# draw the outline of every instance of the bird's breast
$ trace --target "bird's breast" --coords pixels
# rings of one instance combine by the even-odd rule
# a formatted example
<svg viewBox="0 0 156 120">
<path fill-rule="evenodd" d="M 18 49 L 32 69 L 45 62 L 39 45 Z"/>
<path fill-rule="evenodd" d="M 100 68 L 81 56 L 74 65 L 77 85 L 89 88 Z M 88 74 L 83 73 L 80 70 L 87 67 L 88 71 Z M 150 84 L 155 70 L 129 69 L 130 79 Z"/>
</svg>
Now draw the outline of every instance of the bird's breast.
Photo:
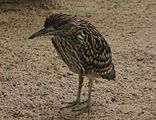
<svg viewBox="0 0 156 120">
<path fill-rule="evenodd" d="M 57 52 L 62 59 L 66 64 L 70 70 L 76 73 L 82 73 L 83 75 L 84 69 L 81 63 L 82 62 L 80 56 L 79 57 L 78 47 L 73 45 L 68 41 L 65 38 L 61 37 L 55 37 L 55 39 L 52 39 L 52 42 Z"/>
</svg>

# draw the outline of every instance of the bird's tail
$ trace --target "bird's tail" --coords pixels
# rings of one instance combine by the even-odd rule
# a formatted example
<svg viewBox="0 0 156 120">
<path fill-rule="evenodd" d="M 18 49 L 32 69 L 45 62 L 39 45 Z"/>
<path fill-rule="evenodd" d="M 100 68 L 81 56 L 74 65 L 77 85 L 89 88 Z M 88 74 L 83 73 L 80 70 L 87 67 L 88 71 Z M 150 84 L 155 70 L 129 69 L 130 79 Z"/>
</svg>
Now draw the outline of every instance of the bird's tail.
<svg viewBox="0 0 156 120">
<path fill-rule="evenodd" d="M 111 71 L 106 74 L 101 76 L 103 79 L 111 80 L 115 80 L 116 75 L 115 70 L 114 64 L 113 63 L 111 70 Z"/>
</svg>

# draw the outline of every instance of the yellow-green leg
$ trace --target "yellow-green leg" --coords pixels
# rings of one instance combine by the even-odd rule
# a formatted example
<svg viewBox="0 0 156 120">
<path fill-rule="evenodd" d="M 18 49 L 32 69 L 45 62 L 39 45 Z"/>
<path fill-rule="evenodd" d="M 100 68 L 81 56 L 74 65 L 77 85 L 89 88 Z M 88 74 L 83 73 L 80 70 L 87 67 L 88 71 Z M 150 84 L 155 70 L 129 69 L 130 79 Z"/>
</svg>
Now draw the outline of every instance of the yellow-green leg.
<svg viewBox="0 0 156 120">
<path fill-rule="evenodd" d="M 88 88 L 88 99 L 87 104 L 88 112 L 90 115 L 91 109 L 91 93 L 92 89 L 93 81 L 92 79 L 89 79 Z"/>
<path fill-rule="evenodd" d="M 91 112 L 91 93 L 92 89 L 93 81 L 92 79 L 89 79 L 88 86 L 88 100 L 86 101 L 87 103 L 88 104 L 84 107 L 80 109 L 75 109 L 74 111 L 88 112 L 89 115 Z"/>
<path fill-rule="evenodd" d="M 76 101 L 80 102 L 81 91 L 84 78 L 82 75 L 79 75 L 79 79 L 78 92 Z"/>
<path fill-rule="evenodd" d="M 80 99 L 82 86 L 84 78 L 80 73 L 79 78 L 79 80 L 78 91 L 76 100 L 68 104 L 71 104 L 67 106 L 65 106 L 67 107 L 65 108 L 70 107 L 80 104 Z"/>
</svg>

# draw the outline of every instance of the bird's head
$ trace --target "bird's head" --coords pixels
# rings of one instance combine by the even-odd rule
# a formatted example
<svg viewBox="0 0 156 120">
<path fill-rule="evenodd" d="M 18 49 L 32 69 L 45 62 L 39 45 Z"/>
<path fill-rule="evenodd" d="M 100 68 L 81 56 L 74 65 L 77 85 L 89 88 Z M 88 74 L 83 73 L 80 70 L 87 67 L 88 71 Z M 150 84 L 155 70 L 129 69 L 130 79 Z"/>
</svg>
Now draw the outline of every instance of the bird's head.
<svg viewBox="0 0 156 120">
<path fill-rule="evenodd" d="M 48 35 L 55 35 L 53 36 L 58 35 L 69 31 L 73 31 L 71 30 L 75 25 L 75 21 L 76 17 L 74 16 L 69 15 L 65 14 L 52 14 L 52 15 L 46 18 L 43 29 L 42 29 L 35 33 L 30 36 L 29 39 L 32 39 L 36 37 Z"/>
</svg>

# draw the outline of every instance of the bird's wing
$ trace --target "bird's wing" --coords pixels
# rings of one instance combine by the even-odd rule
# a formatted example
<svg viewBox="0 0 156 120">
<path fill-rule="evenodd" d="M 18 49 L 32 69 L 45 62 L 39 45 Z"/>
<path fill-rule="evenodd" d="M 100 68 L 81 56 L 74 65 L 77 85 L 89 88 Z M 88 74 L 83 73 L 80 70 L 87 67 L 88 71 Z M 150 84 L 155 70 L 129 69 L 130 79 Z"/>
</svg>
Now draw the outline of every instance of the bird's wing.
<svg viewBox="0 0 156 120">
<path fill-rule="evenodd" d="M 112 62 L 112 55 L 111 50 L 107 42 L 106 41 L 98 31 L 94 28 L 95 29 L 90 28 L 91 29 L 85 29 L 84 28 L 83 33 L 80 34 L 79 39 L 81 38 L 82 39 L 81 46 L 79 49 L 79 52 L 81 56 L 81 61 L 85 69 L 86 73 L 87 74 L 92 72 L 93 73 L 100 74 L 98 75 L 105 76 L 109 74 L 114 68 L 114 66 Z M 113 71 L 115 72 L 114 69 Z M 88 28 L 90 27 L 86 27 Z"/>
</svg>

